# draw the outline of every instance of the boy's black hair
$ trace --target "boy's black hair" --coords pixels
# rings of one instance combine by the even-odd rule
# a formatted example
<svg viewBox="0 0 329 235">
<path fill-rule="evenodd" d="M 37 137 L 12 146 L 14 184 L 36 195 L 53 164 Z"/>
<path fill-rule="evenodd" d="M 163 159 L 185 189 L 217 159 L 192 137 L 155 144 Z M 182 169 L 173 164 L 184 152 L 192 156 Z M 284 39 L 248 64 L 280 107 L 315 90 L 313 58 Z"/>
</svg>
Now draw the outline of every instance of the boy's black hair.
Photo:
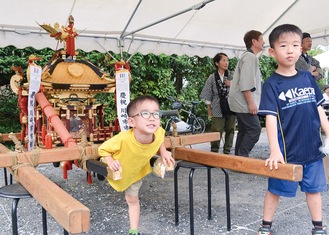
<svg viewBox="0 0 329 235">
<path fill-rule="evenodd" d="M 127 112 L 128 116 L 136 115 L 134 114 L 136 113 L 131 113 L 135 110 L 136 110 L 138 105 L 145 101 L 154 101 L 159 107 L 159 103 L 158 101 L 155 97 L 148 95 L 145 95 L 137 97 L 131 101 L 130 102 L 127 107 Z"/>
<path fill-rule="evenodd" d="M 228 59 L 228 56 L 224 53 L 220 52 L 222 53 L 218 53 L 214 56 L 213 61 L 214 64 L 216 68 L 217 68 L 216 62 L 217 63 L 221 60 L 223 56 L 226 56 Z"/>
<path fill-rule="evenodd" d="M 271 49 L 272 48 L 274 48 L 274 44 L 279 38 L 283 33 L 294 33 L 299 35 L 302 41 L 302 36 L 303 36 L 302 32 L 300 28 L 294 25 L 290 24 L 282 24 L 284 25 L 280 25 L 273 29 L 269 36 L 269 41 Z"/>
</svg>

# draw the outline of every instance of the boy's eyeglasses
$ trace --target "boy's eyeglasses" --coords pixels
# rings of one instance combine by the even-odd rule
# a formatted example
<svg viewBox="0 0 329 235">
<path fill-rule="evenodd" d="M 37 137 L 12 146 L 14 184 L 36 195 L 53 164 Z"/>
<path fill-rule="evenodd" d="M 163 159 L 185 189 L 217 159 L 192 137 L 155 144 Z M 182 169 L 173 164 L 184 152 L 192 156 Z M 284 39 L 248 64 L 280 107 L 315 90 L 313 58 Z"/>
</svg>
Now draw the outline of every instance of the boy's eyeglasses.
<svg viewBox="0 0 329 235">
<path fill-rule="evenodd" d="M 135 114 L 137 115 L 130 116 L 133 117 L 140 116 L 145 119 L 149 119 L 151 116 L 152 114 L 155 119 L 161 119 L 159 118 L 163 115 L 158 111 L 154 112 L 153 113 L 148 111 L 140 111 L 142 112 Z"/>
</svg>

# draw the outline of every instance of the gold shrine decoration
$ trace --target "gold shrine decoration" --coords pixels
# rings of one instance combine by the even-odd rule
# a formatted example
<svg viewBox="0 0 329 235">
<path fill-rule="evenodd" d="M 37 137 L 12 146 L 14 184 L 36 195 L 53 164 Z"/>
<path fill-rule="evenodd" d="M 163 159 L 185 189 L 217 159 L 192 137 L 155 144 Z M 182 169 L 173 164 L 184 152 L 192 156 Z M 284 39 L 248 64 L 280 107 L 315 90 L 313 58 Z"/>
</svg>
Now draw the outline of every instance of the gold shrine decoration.
<svg viewBox="0 0 329 235">
<path fill-rule="evenodd" d="M 68 73 L 72 76 L 76 78 L 78 78 L 82 77 L 83 73 L 84 73 L 83 69 L 79 64 L 75 63 L 74 63 L 72 64 L 71 64 L 67 67 Z"/>
</svg>

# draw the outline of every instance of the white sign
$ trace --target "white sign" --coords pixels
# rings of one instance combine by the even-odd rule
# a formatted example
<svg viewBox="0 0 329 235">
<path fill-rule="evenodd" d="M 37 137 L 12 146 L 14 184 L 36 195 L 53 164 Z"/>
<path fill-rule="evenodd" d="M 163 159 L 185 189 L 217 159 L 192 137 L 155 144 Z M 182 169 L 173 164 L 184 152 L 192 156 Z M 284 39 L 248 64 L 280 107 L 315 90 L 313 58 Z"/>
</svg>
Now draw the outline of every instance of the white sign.
<svg viewBox="0 0 329 235">
<path fill-rule="evenodd" d="M 125 131 L 129 129 L 128 121 L 127 108 L 128 103 L 129 105 L 130 99 L 130 89 L 129 82 L 130 72 L 127 70 L 120 70 L 116 71 L 116 98 L 117 114 L 121 131 Z"/>
<path fill-rule="evenodd" d="M 29 151 L 33 150 L 34 146 L 34 141 L 35 121 L 35 114 L 34 110 L 35 100 L 35 96 L 39 90 L 40 88 L 41 76 L 42 70 L 40 66 L 32 65 L 29 66 L 30 72 L 29 90 L 28 103 L 28 151 Z"/>
</svg>

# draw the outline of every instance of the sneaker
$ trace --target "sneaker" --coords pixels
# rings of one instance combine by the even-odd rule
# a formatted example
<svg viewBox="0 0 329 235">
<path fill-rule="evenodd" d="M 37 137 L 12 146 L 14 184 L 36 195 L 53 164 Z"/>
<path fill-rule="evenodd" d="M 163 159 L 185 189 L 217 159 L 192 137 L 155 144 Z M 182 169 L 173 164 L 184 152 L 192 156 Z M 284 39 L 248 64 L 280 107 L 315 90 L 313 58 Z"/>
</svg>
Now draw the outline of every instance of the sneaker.
<svg viewBox="0 0 329 235">
<path fill-rule="evenodd" d="M 312 235 L 327 235 L 327 232 L 325 227 L 314 227 L 312 230 Z"/>
<path fill-rule="evenodd" d="M 261 226 L 258 231 L 258 235 L 272 235 L 272 231 L 270 227 L 270 226 L 261 225 Z"/>
</svg>

